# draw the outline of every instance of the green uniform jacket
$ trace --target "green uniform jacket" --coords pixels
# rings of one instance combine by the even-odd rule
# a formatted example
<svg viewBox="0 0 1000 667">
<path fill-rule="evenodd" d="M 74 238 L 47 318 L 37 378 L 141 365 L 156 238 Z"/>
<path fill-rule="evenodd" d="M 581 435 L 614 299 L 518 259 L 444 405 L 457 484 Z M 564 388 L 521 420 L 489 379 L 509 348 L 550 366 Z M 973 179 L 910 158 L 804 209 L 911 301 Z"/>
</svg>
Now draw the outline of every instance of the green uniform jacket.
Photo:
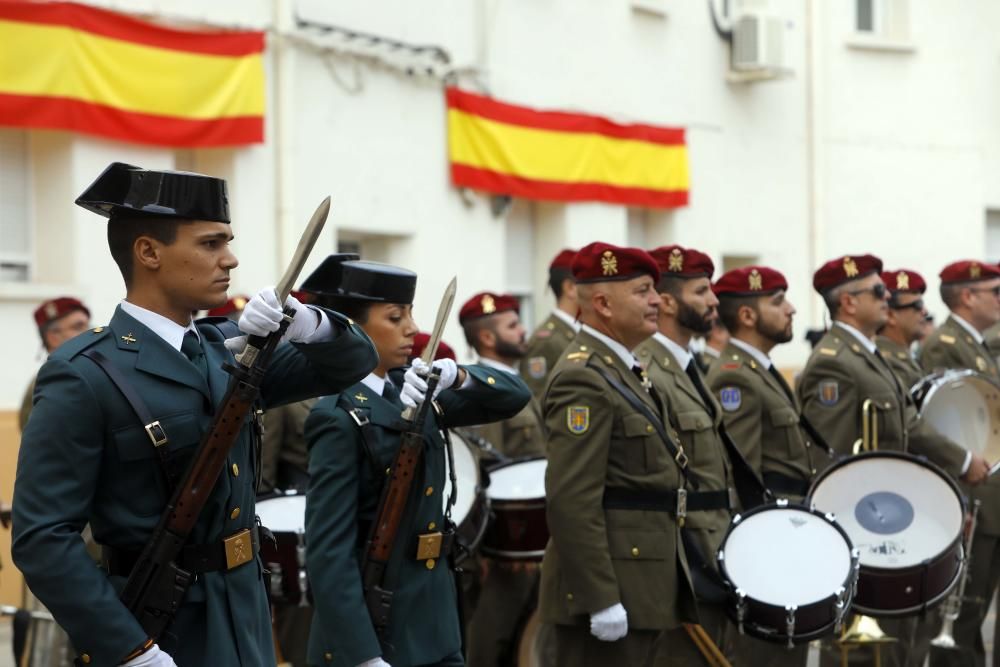
<svg viewBox="0 0 1000 667">
<path fill-rule="evenodd" d="M 647 418 L 606 382 L 597 369 L 602 369 L 632 390 L 666 425 L 666 415 L 622 360 L 606 344 L 582 330 L 556 365 L 543 404 L 549 439 L 549 454 L 546 481 L 547 522 L 551 536 L 543 560 L 539 607 L 543 622 L 589 627 L 589 615 L 620 602 L 627 611 L 629 629 L 670 629 L 694 617 L 691 583 L 675 518 L 670 512 L 614 509 L 604 509 L 602 501 L 606 487 L 661 495 L 683 487 L 681 472 Z"/>
<path fill-rule="evenodd" d="M 994 359 L 1000 364 L 1000 322 L 998 322 L 985 331 L 983 334 L 987 347 L 990 351 Z"/>
<path fill-rule="evenodd" d="M 957 478 L 967 455 L 966 451 L 920 421 L 916 408 L 908 391 L 892 372 L 887 364 L 868 351 L 852 333 L 835 323 L 814 349 L 798 383 L 797 392 L 804 414 L 838 454 L 851 455 L 854 443 L 862 436 L 862 411 L 864 402 L 869 398 L 878 413 L 878 446 L 880 450 L 907 451 L 929 459 Z"/>
<path fill-rule="evenodd" d="M 646 371 L 653 386 L 664 402 L 669 421 L 689 458 L 689 469 L 698 479 L 698 492 L 732 489 L 731 498 L 736 498 L 731 468 L 731 463 L 720 433 L 722 427 L 722 410 L 718 403 L 714 402 L 714 418 L 684 368 L 680 367 L 671 352 L 653 337 L 636 347 L 635 352 Z M 715 556 L 730 522 L 731 512 L 725 509 L 689 512 L 684 528 L 698 546 L 705 561 L 713 569 L 717 569 Z"/>
<path fill-rule="evenodd" d="M 573 328 L 569 326 L 560 318 L 554 314 L 550 314 L 548 318 L 534 331 L 528 342 L 527 351 L 520 365 L 521 376 L 537 399 L 542 400 L 549 376 L 567 346 L 574 338 L 576 334 Z"/>
<path fill-rule="evenodd" d="M 877 348 L 899 380 L 905 390 L 909 391 L 922 380 L 925 374 L 908 349 L 895 341 L 883 336 L 876 336 L 875 340 Z"/>
<path fill-rule="evenodd" d="M 190 458 L 211 422 L 231 377 L 220 366 L 234 359 L 223 343 L 226 337 L 238 334 L 235 325 L 222 317 L 197 322 L 210 371 L 207 384 L 194 363 L 118 307 L 109 325 L 84 333 L 58 347 L 39 372 L 32 415 L 22 436 L 14 495 L 13 556 L 28 585 L 66 631 L 79 654 L 87 654 L 91 667 L 116 665 L 148 637 L 118 598 L 124 577 L 108 577 L 87 554 L 80 532 L 89 520 L 97 543 L 119 548 L 140 549 L 146 544 L 168 498 L 152 443 L 131 408 L 101 368 L 80 353 L 89 348 L 101 352 L 135 388 L 168 435 L 170 454 Z M 231 570 L 199 574 L 167 635 L 157 641 L 180 667 L 273 665 L 274 651 L 260 557 Z M 336 338 L 321 344 L 279 346 L 264 379 L 260 395 L 265 407 L 336 391 L 365 375 L 378 361 L 368 336 L 341 316 L 328 311 Z M 254 453 L 249 420 L 245 424 L 191 536 L 190 543 L 207 545 L 255 524 Z"/>
<path fill-rule="evenodd" d="M 305 424 L 310 451 L 309 470 L 310 478 L 306 514 L 307 566 L 315 608 L 308 649 L 309 664 L 350 667 L 383 654 L 365 606 L 360 568 L 368 527 L 375 517 L 384 478 L 374 480 L 371 462 L 366 456 L 361 430 L 350 413 L 338 405 L 342 399 L 370 420 L 371 446 L 380 471 L 391 467 L 400 443 L 403 403 L 387 401 L 359 382 L 340 395 L 321 398 Z M 425 448 L 420 475 L 415 479 L 387 571 L 389 588 L 394 591 L 385 660 L 397 667 L 434 663 L 462 649 L 454 577 L 443 554 L 440 561 L 415 560 L 418 534 L 443 530 L 446 451 L 440 429 L 473 425 L 510 417 L 524 407 L 531 394 L 518 377 L 479 365 L 463 366 L 475 381 L 468 388 L 442 391 L 437 400 L 441 414 L 432 413 L 425 425 Z"/>
<path fill-rule="evenodd" d="M 757 474 L 763 477 L 766 485 L 770 475 L 777 474 L 808 484 L 816 473 L 818 461 L 824 467 L 828 458 L 822 450 L 812 444 L 798 422 L 800 409 L 794 395 L 789 396 L 775 378 L 746 351 L 730 343 L 724 350 L 721 359 L 710 369 L 707 382 L 722 408 L 723 420 L 727 431 Z M 779 492 L 775 495 L 801 501 L 803 496 Z"/>
<path fill-rule="evenodd" d="M 526 407 L 512 418 L 478 427 L 474 430 L 497 449 L 503 455 L 512 458 L 517 458 L 546 455 L 546 439 L 541 409 L 537 400 L 533 396 Z"/>
<path fill-rule="evenodd" d="M 272 491 L 275 487 L 285 490 L 293 486 L 304 491 L 305 485 L 296 485 L 298 477 L 305 477 L 308 465 L 308 450 L 304 433 L 304 425 L 309 413 L 317 401 L 316 397 L 282 406 L 267 411 L 264 416 L 263 427 L 261 469 L 261 493 Z"/>
<path fill-rule="evenodd" d="M 957 321 L 949 316 L 928 338 L 921 349 L 920 362 L 927 374 L 948 369 L 968 369 L 977 371 L 995 382 L 1000 382 L 1000 371 L 995 360 L 972 337 Z M 989 535 L 996 536 L 1000 535 L 1000 477 L 994 475 L 985 483 L 967 489 L 973 498 L 981 499 L 981 504 L 977 522 L 977 531 Z"/>
</svg>

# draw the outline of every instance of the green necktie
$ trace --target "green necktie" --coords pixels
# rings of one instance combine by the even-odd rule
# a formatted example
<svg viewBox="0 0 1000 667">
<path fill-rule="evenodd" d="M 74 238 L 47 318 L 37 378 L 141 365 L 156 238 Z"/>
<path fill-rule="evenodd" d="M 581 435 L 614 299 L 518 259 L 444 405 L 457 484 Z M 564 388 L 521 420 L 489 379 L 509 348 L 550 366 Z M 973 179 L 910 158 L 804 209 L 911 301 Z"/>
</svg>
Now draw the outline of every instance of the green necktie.
<svg viewBox="0 0 1000 667">
<path fill-rule="evenodd" d="M 198 370 L 201 375 L 207 382 L 208 372 L 207 361 L 198 337 L 196 333 L 192 331 L 188 331 L 184 336 L 181 348 L 181 352 L 185 355 Z"/>
</svg>

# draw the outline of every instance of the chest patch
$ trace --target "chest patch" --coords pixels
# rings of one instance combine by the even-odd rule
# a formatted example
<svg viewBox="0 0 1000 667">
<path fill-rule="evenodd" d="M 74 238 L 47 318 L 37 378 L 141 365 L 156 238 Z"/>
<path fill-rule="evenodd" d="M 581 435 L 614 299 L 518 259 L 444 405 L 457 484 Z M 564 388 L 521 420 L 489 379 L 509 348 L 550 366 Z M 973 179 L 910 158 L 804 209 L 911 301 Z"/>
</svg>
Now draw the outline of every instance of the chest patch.
<svg viewBox="0 0 1000 667">
<path fill-rule="evenodd" d="M 733 412 L 739 409 L 742 403 L 741 389 L 730 386 L 721 388 L 719 395 L 721 405 L 724 410 L 729 412 Z"/>
<path fill-rule="evenodd" d="M 589 406 L 571 406 L 567 408 L 567 427 L 569 431 L 575 434 L 584 434 L 589 428 Z"/>
<path fill-rule="evenodd" d="M 818 399 L 821 404 L 825 406 L 833 406 L 837 404 L 839 400 L 839 386 L 837 381 L 831 380 L 825 380 L 818 383 Z"/>
</svg>

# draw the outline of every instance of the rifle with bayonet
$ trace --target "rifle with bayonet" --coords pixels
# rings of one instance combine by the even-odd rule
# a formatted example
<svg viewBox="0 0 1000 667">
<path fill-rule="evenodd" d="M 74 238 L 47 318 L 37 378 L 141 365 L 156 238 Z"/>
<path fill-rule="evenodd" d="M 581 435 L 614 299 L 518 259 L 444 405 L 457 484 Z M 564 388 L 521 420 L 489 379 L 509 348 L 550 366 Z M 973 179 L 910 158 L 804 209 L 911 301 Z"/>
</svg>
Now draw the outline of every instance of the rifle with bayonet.
<svg viewBox="0 0 1000 667">
<path fill-rule="evenodd" d="M 227 457 L 237 440 L 247 415 L 252 409 L 272 356 L 295 313 L 287 307 L 278 330 L 265 336 L 248 336 L 245 348 L 235 357 L 236 363 L 222 366 L 231 375 L 227 390 L 210 429 L 203 437 L 182 479 L 175 489 L 154 530 L 130 574 L 119 597 L 154 642 L 163 635 L 179 610 L 188 589 L 194 581 L 194 574 L 177 565 L 177 558 L 188 539 L 226 463 Z M 328 196 L 316 210 L 300 241 L 290 265 L 275 289 L 279 302 L 284 303 L 327 218 L 331 202 Z M 248 540 L 236 540 L 231 551 L 227 541 L 227 560 L 231 565 L 251 560 L 254 554 Z"/>
<path fill-rule="evenodd" d="M 362 562 L 362 579 L 366 605 L 378 638 L 385 645 L 391 609 L 393 593 L 385 578 L 387 568 L 406 508 L 413 481 L 420 467 L 424 450 L 424 426 L 440 376 L 432 365 L 457 289 L 455 277 L 446 289 L 439 308 L 433 331 L 421 358 L 430 370 L 424 399 L 417 407 L 404 410 L 402 417 L 408 424 L 400 439 L 400 445 L 381 494 L 375 520 L 371 526 Z"/>
</svg>

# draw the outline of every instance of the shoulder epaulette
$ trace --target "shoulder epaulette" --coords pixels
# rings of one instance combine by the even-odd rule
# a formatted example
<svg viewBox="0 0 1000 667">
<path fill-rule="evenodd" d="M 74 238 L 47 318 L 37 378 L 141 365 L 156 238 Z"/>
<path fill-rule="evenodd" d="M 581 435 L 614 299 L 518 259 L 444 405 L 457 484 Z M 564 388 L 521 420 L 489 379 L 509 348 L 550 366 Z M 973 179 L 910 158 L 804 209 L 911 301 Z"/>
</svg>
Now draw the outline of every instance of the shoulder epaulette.
<svg viewBox="0 0 1000 667">
<path fill-rule="evenodd" d="M 50 358 L 59 359 L 72 359 L 101 340 L 109 336 L 112 332 L 109 326 L 98 326 L 80 334 L 60 345 L 50 356 Z"/>
<path fill-rule="evenodd" d="M 817 347 L 817 353 L 821 355 L 834 357 L 838 355 L 841 349 L 837 348 L 834 348 L 823 346 Z"/>
<path fill-rule="evenodd" d="M 946 344 L 950 345 L 956 343 L 956 338 L 950 335 L 945 334 L 941 334 L 939 337 L 940 341 Z"/>
</svg>

